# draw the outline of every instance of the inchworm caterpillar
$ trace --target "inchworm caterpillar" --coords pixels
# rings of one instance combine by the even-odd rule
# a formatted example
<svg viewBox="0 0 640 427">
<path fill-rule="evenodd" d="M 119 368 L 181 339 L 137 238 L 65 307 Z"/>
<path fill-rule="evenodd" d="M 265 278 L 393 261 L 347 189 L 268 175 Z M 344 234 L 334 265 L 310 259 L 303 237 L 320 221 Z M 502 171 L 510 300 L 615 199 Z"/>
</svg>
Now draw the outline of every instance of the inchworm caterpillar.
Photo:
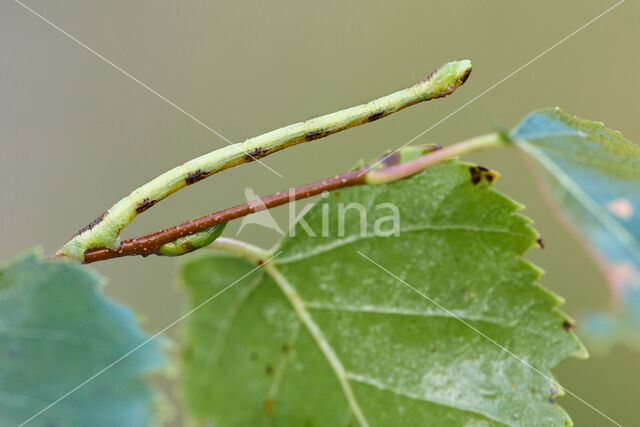
<svg viewBox="0 0 640 427">
<path fill-rule="evenodd" d="M 417 103 L 449 95 L 465 82 L 471 71 L 471 63 L 467 60 L 449 62 L 438 68 L 422 81 L 410 87 L 364 104 L 287 126 L 261 135 L 214 151 L 194 159 L 166 172 L 132 192 L 109 209 L 100 217 L 81 230 L 66 243 L 56 254 L 68 256 L 72 261 L 80 263 L 84 258 L 84 251 L 102 246 L 115 251 L 119 248 L 119 234 L 135 217 L 166 197 L 184 187 L 225 169 L 260 158 L 290 146 L 324 137 L 343 130 L 379 119 Z"/>
</svg>

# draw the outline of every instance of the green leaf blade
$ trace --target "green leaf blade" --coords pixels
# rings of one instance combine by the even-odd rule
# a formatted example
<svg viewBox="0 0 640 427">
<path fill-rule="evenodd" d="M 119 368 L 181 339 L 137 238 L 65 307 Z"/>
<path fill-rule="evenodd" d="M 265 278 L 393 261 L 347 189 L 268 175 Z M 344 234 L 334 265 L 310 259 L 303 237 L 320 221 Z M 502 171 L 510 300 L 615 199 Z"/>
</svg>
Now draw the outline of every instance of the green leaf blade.
<svg viewBox="0 0 640 427">
<path fill-rule="evenodd" d="M 618 339 L 640 349 L 640 335 L 637 331 L 640 327 L 640 146 L 625 139 L 619 132 L 608 129 L 601 123 L 593 122 L 568 115 L 556 108 L 536 111 L 527 116 L 512 133 L 512 137 L 520 147 L 539 162 L 553 198 L 559 203 L 571 222 L 586 238 L 596 259 L 611 287 L 614 311 L 587 316 L 586 329 L 599 344 L 607 345 Z"/>
<path fill-rule="evenodd" d="M 17 425 L 27 420 L 99 372 L 146 339 L 146 335 L 138 328 L 136 320 L 128 309 L 107 299 L 98 292 L 99 277 L 85 267 L 74 266 L 60 262 L 42 262 L 35 253 L 27 253 L 0 269 L 0 346 L 0 417 L 3 425 Z M 153 419 L 154 400 L 152 392 L 142 376 L 153 369 L 158 369 L 164 362 L 159 350 L 159 344 L 151 342 L 64 398 L 31 421 L 28 425 L 41 426 L 57 425 L 130 426 L 149 425 Z"/>
<path fill-rule="evenodd" d="M 521 257 L 536 242 L 537 234 L 531 229 L 529 220 L 516 213 L 520 206 L 491 189 L 486 177 L 474 184 L 470 165 L 451 161 L 436 166 L 412 178 L 381 187 L 354 187 L 334 193 L 310 210 L 304 219 L 317 236 L 309 238 L 298 223 L 295 237 L 286 237 L 274 252 L 283 251 L 254 275 L 254 288 L 238 306 L 222 348 L 212 327 L 230 304 L 218 301 L 195 312 L 187 325 L 188 358 L 183 361 L 189 379 L 184 386 L 195 419 L 229 425 L 253 424 L 382 425 L 439 425 L 447 424 L 516 425 L 531 423 L 562 425 L 570 422 L 566 413 L 550 399 L 560 392 L 549 370 L 567 356 L 585 357 L 585 351 L 574 335 L 562 326 L 569 319 L 556 309 L 559 299 L 535 283 L 541 272 Z M 223 277 L 212 273 L 228 267 L 230 258 L 210 255 L 186 263 L 182 277 L 191 294 L 194 307 L 206 297 L 192 293 L 196 289 L 208 289 L 207 297 L 252 270 L 248 262 Z M 390 211 L 380 208 L 382 203 L 394 203 L 401 216 L 400 236 L 382 237 L 369 233 Z M 337 209 L 354 201 L 366 207 L 365 236 L 361 236 L 358 217 L 347 217 L 341 234 Z M 230 352 L 213 364 L 206 354 L 214 345 Z M 371 258 L 425 295 L 428 300 L 359 254 Z M 328 233 L 322 236 L 324 202 L 328 208 Z M 237 404 L 219 396 L 232 392 Z M 207 396 L 194 405 L 193 396 Z M 194 271 L 209 271 L 196 277 Z"/>
</svg>

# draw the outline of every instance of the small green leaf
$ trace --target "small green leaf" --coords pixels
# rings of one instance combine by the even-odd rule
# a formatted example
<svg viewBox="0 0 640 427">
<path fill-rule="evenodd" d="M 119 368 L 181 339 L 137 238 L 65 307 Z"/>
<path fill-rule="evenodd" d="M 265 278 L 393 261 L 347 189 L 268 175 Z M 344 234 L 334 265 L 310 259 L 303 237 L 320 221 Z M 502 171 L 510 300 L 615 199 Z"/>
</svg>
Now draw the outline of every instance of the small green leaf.
<svg viewBox="0 0 640 427">
<path fill-rule="evenodd" d="M 43 262 L 33 251 L 19 257 L 0 269 L 0 424 L 4 426 L 18 425 L 26 421 L 51 404 L 143 342 L 148 337 L 139 328 L 133 315 L 129 310 L 103 296 L 98 289 L 100 278 L 88 268 L 61 262 Z M 28 426 L 142 426 L 151 424 L 155 404 L 152 393 L 143 376 L 152 369 L 157 369 L 163 362 L 158 342 L 150 342 L 90 381 L 30 421 Z"/>
<path fill-rule="evenodd" d="M 360 186 L 335 191 L 315 205 L 294 228 L 295 236 L 285 237 L 273 254 L 281 253 L 252 274 L 255 266 L 239 258 L 211 254 L 186 262 L 181 275 L 191 295 L 191 306 L 196 306 L 233 283 L 238 282 L 187 318 L 186 341 L 182 358 L 185 395 L 193 418 L 197 423 L 230 426 L 255 425 L 359 425 L 382 426 L 411 425 L 570 425 L 568 416 L 552 399 L 562 391 L 549 370 L 568 356 L 586 357 L 586 352 L 568 327 L 572 322 L 556 308 L 561 300 L 536 282 L 541 272 L 521 257 L 537 240 L 529 220 L 517 213 L 521 206 L 489 188 L 496 174 L 481 167 L 448 160 L 406 180 L 380 186 Z M 362 256 L 358 250 L 448 310 L 443 310 Z M 392 205 L 399 209 L 399 235 L 382 237 L 391 227 Z M 340 221 L 340 206 L 349 208 L 344 222 Z M 366 214 L 362 223 L 355 206 L 356 202 Z M 520 361 L 495 344 L 507 347 Z M 317 234 L 310 237 L 304 227 Z"/>
<path fill-rule="evenodd" d="M 560 204 L 571 220 L 586 237 L 601 268 L 611 287 L 614 311 L 592 314 L 586 318 L 585 329 L 598 343 L 609 344 L 618 339 L 640 350 L 640 146 L 625 139 L 619 132 L 608 129 L 601 123 L 593 122 L 568 115 L 556 108 L 536 111 L 527 116 L 513 132 L 512 137 L 519 146 L 534 157 L 544 169 L 544 176 L 550 184 L 551 194 Z"/>
</svg>

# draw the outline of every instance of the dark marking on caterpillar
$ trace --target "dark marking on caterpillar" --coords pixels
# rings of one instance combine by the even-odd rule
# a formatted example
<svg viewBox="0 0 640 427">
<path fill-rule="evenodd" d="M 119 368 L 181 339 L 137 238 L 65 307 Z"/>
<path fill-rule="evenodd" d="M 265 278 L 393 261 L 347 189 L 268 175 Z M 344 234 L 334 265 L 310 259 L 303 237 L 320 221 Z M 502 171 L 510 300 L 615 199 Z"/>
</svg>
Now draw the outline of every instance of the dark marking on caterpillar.
<svg viewBox="0 0 640 427">
<path fill-rule="evenodd" d="M 324 133 L 321 131 L 312 131 L 314 132 L 309 132 L 305 134 L 305 140 L 308 141 L 314 140 L 320 138 L 324 136 Z"/>
<path fill-rule="evenodd" d="M 383 117 L 384 113 L 384 111 L 379 111 L 369 115 L 366 120 L 367 122 L 371 122 L 379 119 Z"/>
<path fill-rule="evenodd" d="M 565 319 L 562 324 L 562 328 L 566 331 L 568 332 L 576 327 L 576 324 L 566 319 Z"/>
<path fill-rule="evenodd" d="M 190 185 L 203 179 L 209 176 L 210 174 L 201 170 L 201 169 L 196 170 L 196 171 L 189 173 L 185 179 L 185 183 L 186 185 Z"/>
<path fill-rule="evenodd" d="M 460 85 L 464 84 L 469 77 L 471 73 L 472 69 L 470 67 L 460 79 L 460 81 L 459 85 Z"/>
<path fill-rule="evenodd" d="M 157 203 L 157 200 L 150 200 L 146 198 L 136 206 L 136 213 L 139 214 L 145 211 Z"/>
<path fill-rule="evenodd" d="M 441 69 L 440 65 L 439 67 L 435 68 L 426 78 L 422 80 L 419 84 L 422 83 L 427 82 L 432 79 L 435 74 Z"/>
<path fill-rule="evenodd" d="M 265 372 L 267 375 L 271 375 L 273 372 L 273 367 L 271 365 L 267 364 L 265 367 Z"/>
<path fill-rule="evenodd" d="M 258 147 L 258 148 L 251 152 L 245 154 L 245 160 L 249 161 L 254 160 L 265 155 L 266 155 L 266 150 L 262 149 L 262 147 Z"/>
<path fill-rule="evenodd" d="M 83 233 L 88 230 L 92 229 L 103 220 L 106 215 L 107 215 L 108 211 L 106 211 L 94 220 L 91 223 L 84 227 L 75 234 L 74 237 L 79 235 Z"/>
<path fill-rule="evenodd" d="M 539 238 L 538 236 L 537 241 L 538 244 L 541 249 L 545 249 L 545 245 L 543 240 L 540 236 Z"/>
</svg>

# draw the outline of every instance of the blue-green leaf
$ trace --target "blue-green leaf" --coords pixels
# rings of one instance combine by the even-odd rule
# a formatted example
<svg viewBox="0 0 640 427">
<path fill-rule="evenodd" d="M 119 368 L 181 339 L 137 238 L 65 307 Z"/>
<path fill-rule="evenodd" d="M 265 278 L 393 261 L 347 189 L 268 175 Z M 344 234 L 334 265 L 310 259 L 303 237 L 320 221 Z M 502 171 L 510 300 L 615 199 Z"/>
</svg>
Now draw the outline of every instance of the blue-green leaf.
<svg viewBox="0 0 640 427">
<path fill-rule="evenodd" d="M 107 298 L 99 290 L 100 278 L 90 269 L 61 262 L 42 262 L 36 253 L 30 252 L 0 268 L 0 426 L 14 426 L 23 423 L 51 404 L 146 340 L 147 336 L 139 327 L 131 311 Z M 143 426 L 151 424 L 155 403 L 151 389 L 142 376 L 163 364 L 159 343 L 152 341 L 93 379 L 48 409 L 29 421 L 28 426 Z"/>
<path fill-rule="evenodd" d="M 570 220 L 586 237 L 610 285 L 614 308 L 608 312 L 604 311 L 587 316 L 585 324 L 586 330 L 601 343 L 610 343 L 618 339 L 640 349 L 640 145 L 628 141 L 617 131 L 608 129 L 601 123 L 593 122 L 568 115 L 558 108 L 536 111 L 527 116 L 513 132 L 512 137 L 521 148 L 533 156 L 544 169 L 544 174 L 549 182 L 552 196 L 561 203 Z"/>
</svg>

